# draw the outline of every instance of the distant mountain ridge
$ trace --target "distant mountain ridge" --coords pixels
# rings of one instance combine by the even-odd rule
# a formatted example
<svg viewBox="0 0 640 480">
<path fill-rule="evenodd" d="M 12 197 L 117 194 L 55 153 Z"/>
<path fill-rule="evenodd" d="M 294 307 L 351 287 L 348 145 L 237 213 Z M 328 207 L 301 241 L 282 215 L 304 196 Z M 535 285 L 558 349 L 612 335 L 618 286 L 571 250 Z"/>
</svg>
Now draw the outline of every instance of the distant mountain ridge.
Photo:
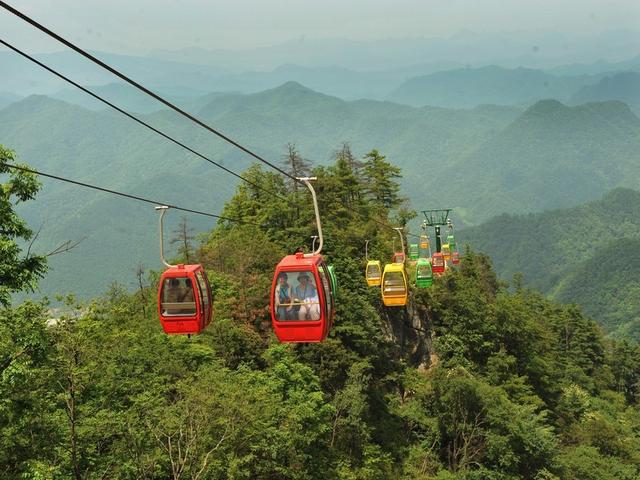
<svg viewBox="0 0 640 480">
<path fill-rule="evenodd" d="M 465 30 L 448 37 L 389 38 L 367 41 L 362 41 L 345 38 L 314 38 L 303 36 L 269 46 L 231 50 L 223 48 L 189 47 L 173 51 L 161 50 L 152 51 L 149 55 L 159 59 L 219 66 L 235 71 L 258 70 L 271 70 L 282 64 L 293 63 L 307 67 L 341 66 L 364 71 L 391 69 L 427 62 L 455 61 L 465 64 L 475 65 L 498 64 L 511 68 L 524 65 L 534 68 L 552 68 L 559 65 L 576 64 L 591 65 L 597 59 L 619 59 L 621 51 L 636 54 L 640 51 L 637 31 L 596 32 L 589 35 L 570 35 L 564 32 L 542 31 L 530 31 L 482 33 Z"/>
<path fill-rule="evenodd" d="M 607 100 L 618 100 L 623 102 L 630 106 L 637 114 L 640 114 L 640 72 L 621 72 L 613 75 L 604 77 L 596 84 L 583 86 L 581 89 L 571 96 L 568 102 L 574 105 L 583 103 Z"/>
<path fill-rule="evenodd" d="M 523 212 L 568 207 L 593 199 L 618 186 L 634 186 L 635 179 L 640 178 L 640 120 L 624 103 L 612 101 L 569 107 L 554 100 L 544 100 L 533 105 L 504 129 L 454 164 L 448 166 L 441 172 L 442 178 L 448 178 L 446 190 L 450 198 L 465 199 L 465 207 L 460 211 L 467 223 L 479 223 L 474 219 L 485 219 L 501 212 Z"/>
<path fill-rule="evenodd" d="M 195 65 L 140 56 L 121 55 L 104 52 L 92 52 L 98 58 L 140 82 L 149 86 L 162 87 L 169 89 L 175 87 L 190 88 L 204 94 L 211 90 L 207 86 L 213 79 L 226 72 L 226 70 L 211 66 Z M 35 93 L 49 95 L 69 87 L 69 85 L 38 66 L 12 52 L 2 51 L 0 55 L 0 69 L 3 73 L 1 89 L 23 96 Z M 64 52 L 36 54 L 36 58 L 52 68 L 60 71 L 82 85 L 104 85 L 118 81 L 116 77 L 73 52 Z"/>
<path fill-rule="evenodd" d="M 276 87 L 288 81 L 295 81 L 315 90 L 347 100 L 362 99 L 386 99 L 415 106 L 429 105 L 450 108 L 471 108 L 483 104 L 513 105 L 523 108 L 540 99 L 551 97 L 566 102 L 582 88 L 596 83 L 605 75 L 611 75 L 622 70 L 640 70 L 640 61 L 636 59 L 615 63 L 601 62 L 589 65 L 567 65 L 565 69 L 540 70 L 537 57 L 498 61 L 499 67 L 487 60 L 467 61 L 457 55 L 441 58 L 427 53 L 450 44 L 455 50 L 484 36 L 467 32 L 445 42 L 435 39 L 418 42 L 414 50 L 410 39 L 385 42 L 346 42 L 353 51 L 344 55 L 360 59 L 365 50 L 378 67 L 367 67 L 344 60 L 339 41 L 324 43 L 326 61 L 308 62 L 306 55 L 296 56 L 295 52 L 307 52 L 311 45 L 297 45 L 293 42 L 275 48 L 277 63 L 270 66 L 262 65 L 260 56 L 256 57 L 253 66 L 227 65 L 223 58 L 238 56 L 238 52 L 211 52 L 195 49 L 193 55 L 170 55 L 160 58 L 93 52 L 96 56 L 154 90 L 192 109 L 192 101 L 213 92 L 255 93 Z M 0 69 L 4 72 L 2 89 L 22 97 L 34 93 L 50 95 L 93 109 L 100 107 L 58 79 L 12 52 L 0 52 Z M 84 85 L 93 85 L 96 90 L 110 95 L 110 99 L 122 101 L 134 111 L 147 113 L 157 109 L 153 102 L 121 84 L 118 79 L 71 52 L 36 54 L 40 60 Z M 621 93 L 607 89 L 604 94 L 590 100 L 626 99 Z M 268 48 L 248 54 L 250 59 L 257 52 L 273 51 Z M 404 53 L 401 58 L 393 53 L 398 49 Z M 573 70 L 588 72 L 579 75 L 573 74 Z"/>
<path fill-rule="evenodd" d="M 403 169 L 403 190 L 417 210 L 446 204 L 455 207 L 456 223 L 477 224 L 500 212 L 525 212 L 572 205 L 595 198 L 607 189 L 640 181 L 638 120 L 623 103 L 611 102 L 568 107 L 554 101 L 539 102 L 524 112 L 514 107 L 482 106 L 468 111 L 432 107 L 418 108 L 370 100 L 348 102 L 313 91 L 293 81 L 273 89 L 249 95 L 221 94 L 202 99 L 203 105 L 194 110 L 200 118 L 273 162 L 280 162 L 287 142 L 295 142 L 302 155 L 317 164 L 328 162 L 342 142 L 348 141 L 358 157 L 374 147 Z M 0 110 L 0 139 L 19 154 L 20 158 L 43 171 L 216 213 L 233 191 L 237 180 L 112 111 L 92 111 L 43 96 L 31 96 Z M 91 297 L 138 262 L 157 265 L 155 213 L 144 205 L 138 206 L 47 180 L 38 200 L 21 211 L 33 226 L 44 225 L 40 241 L 52 243 L 89 236 L 75 252 L 52 260 L 55 269 L 42 286 L 48 293 L 74 277 L 74 268 L 90 270 L 96 265 L 85 260 L 99 251 L 104 275 L 70 281 L 69 289 Z M 143 119 L 239 173 L 251 166 L 251 158 L 165 109 L 142 115 Z M 211 221 L 190 217 L 196 229 L 210 229 Z M 179 214 L 172 214 L 168 228 L 179 219 Z M 132 248 L 130 238 L 138 239 Z"/>
<path fill-rule="evenodd" d="M 0 92 L 0 109 L 1 109 L 10 104 L 16 101 L 20 100 L 21 97 L 12 93 L 8 92 Z"/>
<path fill-rule="evenodd" d="M 553 67 L 545 70 L 549 73 L 556 75 L 582 75 L 605 74 L 609 75 L 617 71 L 631 71 L 640 72 L 640 53 L 629 59 L 618 62 L 611 62 L 600 60 L 592 63 L 580 64 L 572 64 Z"/>
<path fill-rule="evenodd" d="M 287 142 L 295 142 L 303 155 L 317 163 L 326 163 L 343 141 L 349 141 L 358 156 L 375 147 L 404 167 L 407 181 L 414 193 L 421 183 L 421 168 L 435 168 L 442 157 L 455 157 L 469 148 L 468 143 L 483 142 L 493 131 L 503 128 L 519 113 L 516 109 L 499 108 L 460 112 L 443 109 L 417 109 L 385 102 L 364 101 L 348 102 L 316 92 L 291 81 L 275 89 L 251 95 L 224 94 L 213 97 L 197 112 L 201 118 L 275 163 L 280 163 Z M 43 171 L 163 201 L 218 213 L 235 188 L 235 179 L 112 111 L 92 111 L 44 96 L 31 96 L 0 110 L 0 140 L 18 153 L 20 159 Z M 88 237 L 69 254 L 52 258 L 52 271 L 41 285 L 46 293 L 74 291 L 84 297 L 94 296 L 112 281 L 133 282 L 130 269 L 139 263 L 157 267 L 157 217 L 152 208 L 44 179 L 45 187 L 35 202 L 25 204 L 20 211 L 36 229 L 43 224 L 38 246 L 44 250 L 64 240 Z M 253 159 L 166 110 L 141 115 L 144 120 L 159 127 L 213 159 L 240 173 L 251 165 Z M 191 216 L 188 221 L 198 230 L 209 230 L 213 224 L 210 220 Z M 173 211 L 168 220 L 167 232 L 172 231 L 181 214 Z M 77 274 L 100 268 L 101 275 Z"/>
<path fill-rule="evenodd" d="M 456 108 L 472 108 L 481 104 L 518 105 L 528 105 L 540 99 L 553 98 L 560 100 L 566 100 L 579 89 L 598 82 L 599 77 L 587 75 L 577 76 L 555 76 L 542 71 L 528 68 L 509 69 L 493 65 L 479 68 L 466 68 L 433 73 L 429 75 L 411 78 L 390 94 L 387 98 L 392 101 L 417 106 L 429 105 Z"/>
</svg>

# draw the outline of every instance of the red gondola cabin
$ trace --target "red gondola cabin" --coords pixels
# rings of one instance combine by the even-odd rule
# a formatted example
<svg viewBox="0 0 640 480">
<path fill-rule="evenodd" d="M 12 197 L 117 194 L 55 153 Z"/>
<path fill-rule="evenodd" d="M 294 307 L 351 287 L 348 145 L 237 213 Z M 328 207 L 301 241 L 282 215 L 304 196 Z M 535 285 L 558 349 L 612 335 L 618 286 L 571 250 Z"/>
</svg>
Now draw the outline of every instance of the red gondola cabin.
<svg viewBox="0 0 640 480">
<path fill-rule="evenodd" d="M 445 261 L 444 256 L 442 252 L 435 252 L 432 256 L 432 270 L 433 274 L 439 274 L 444 273 L 445 269 Z"/>
<path fill-rule="evenodd" d="M 329 271 L 321 255 L 317 254 L 306 256 L 300 252 L 283 258 L 276 268 L 271 290 L 270 303 L 272 322 L 275 334 L 280 342 L 310 343 L 323 341 L 327 336 L 333 324 L 334 310 L 334 300 L 332 296 Z"/>
<path fill-rule="evenodd" d="M 158 291 L 158 314 L 165 333 L 170 334 L 198 334 L 210 323 L 212 316 L 212 298 L 211 291 L 205 271 L 201 265 L 185 265 L 181 264 L 169 268 L 163 273 L 160 279 Z"/>
<path fill-rule="evenodd" d="M 452 262 L 453 265 L 457 265 L 460 263 L 459 252 L 455 251 L 454 250 L 451 254 L 451 258 Z"/>
<path fill-rule="evenodd" d="M 404 263 L 405 260 L 405 256 L 403 252 L 395 252 L 392 257 L 392 263 Z"/>
</svg>

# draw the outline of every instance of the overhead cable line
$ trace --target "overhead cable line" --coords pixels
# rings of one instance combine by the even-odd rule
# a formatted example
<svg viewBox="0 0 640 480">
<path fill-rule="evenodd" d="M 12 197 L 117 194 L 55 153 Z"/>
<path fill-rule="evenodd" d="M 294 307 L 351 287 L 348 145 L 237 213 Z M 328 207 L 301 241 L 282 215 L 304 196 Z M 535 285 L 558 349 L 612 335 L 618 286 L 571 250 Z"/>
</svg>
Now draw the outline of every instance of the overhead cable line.
<svg viewBox="0 0 640 480">
<path fill-rule="evenodd" d="M 299 180 L 253 151 L 237 142 L 228 136 L 172 103 L 129 77 L 121 72 L 100 60 L 88 52 L 62 37 L 30 17 L 4 2 L 0 0 L 0 5 L 4 8 L 39 30 L 45 33 L 76 52 L 95 63 L 146 94 L 205 129 L 251 156 L 282 174 L 297 182 L 303 184 Z"/>
<path fill-rule="evenodd" d="M 106 105 L 175 144 L 203 159 L 226 172 L 227 172 L 254 187 L 266 193 L 268 193 L 291 203 L 293 202 L 273 191 L 265 188 L 239 174 L 212 160 L 208 157 L 146 122 L 138 117 L 130 113 L 99 95 L 86 88 L 63 74 L 52 68 L 8 42 L 0 38 L 0 43 L 20 55 L 87 94 Z M 392 227 L 372 217 L 367 217 L 377 223 L 388 228 Z M 349 209 L 364 217 L 366 215 L 351 209 Z M 418 237 L 408 232 L 408 235 Z"/>
<path fill-rule="evenodd" d="M 128 112 L 74 81 L 11 44 L 0 38 L 0 43 L 10 49 L 44 69 L 63 80 L 86 93 L 92 97 L 154 132 L 173 143 L 185 149 L 191 153 L 243 181 L 267 193 L 277 195 L 273 192 L 264 188 L 257 184 L 197 151 L 180 141 L 174 138 L 136 116 Z"/>
<path fill-rule="evenodd" d="M 295 182 L 302 184 L 300 180 L 243 145 L 162 97 L 129 77 L 115 68 L 107 64 L 85 50 L 51 30 L 27 15 L 1 0 L 0 6 L 39 30 L 103 68 L 149 96 L 227 142 Z M 166 138 L 178 143 L 197 155 L 227 171 L 260 189 L 274 195 L 279 196 L 275 193 L 267 190 L 241 177 L 237 174 L 214 162 L 184 145 L 172 139 L 158 130 L 146 124 L 132 115 L 102 99 L 85 88 L 72 81 L 2 40 L 1 43 L 65 80 L 106 104 L 140 123 L 144 124 Z M 394 231 L 394 227 L 351 208 L 347 208 L 360 216 L 367 218 L 384 227 Z M 407 231 L 407 236 L 420 237 Z"/>
<path fill-rule="evenodd" d="M 214 218 L 236 223 L 260 227 L 260 225 L 235 218 L 218 215 L 207 212 L 186 208 L 161 201 L 147 198 L 110 189 L 82 182 L 67 178 L 46 173 L 33 169 L 5 163 L 0 163 L 0 166 L 15 170 L 26 172 L 68 183 L 126 198 L 155 205 L 164 205 L 176 210 Z"/>
</svg>

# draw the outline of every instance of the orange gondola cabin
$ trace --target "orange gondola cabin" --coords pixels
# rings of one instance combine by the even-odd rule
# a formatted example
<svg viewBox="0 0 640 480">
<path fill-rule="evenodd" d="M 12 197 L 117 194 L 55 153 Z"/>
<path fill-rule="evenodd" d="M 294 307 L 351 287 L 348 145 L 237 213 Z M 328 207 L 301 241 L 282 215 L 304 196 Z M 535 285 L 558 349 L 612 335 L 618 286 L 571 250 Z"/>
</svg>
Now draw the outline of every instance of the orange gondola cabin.
<svg viewBox="0 0 640 480">
<path fill-rule="evenodd" d="M 304 343 L 321 342 L 326 338 L 333 324 L 334 312 L 334 301 L 331 288 L 329 270 L 323 259 L 322 255 L 297 253 L 283 258 L 276 268 L 272 284 L 270 300 L 270 306 L 273 329 L 279 341 L 289 343 Z"/>
<path fill-rule="evenodd" d="M 168 334 L 198 334 L 207 327 L 211 321 L 212 315 L 212 298 L 210 286 L 205 271 L 201 265 L 180 265 L 169 267 L 163 274 L 160 279 L 158 291 L 158 313 L 164 332 Z"/>
</svg>

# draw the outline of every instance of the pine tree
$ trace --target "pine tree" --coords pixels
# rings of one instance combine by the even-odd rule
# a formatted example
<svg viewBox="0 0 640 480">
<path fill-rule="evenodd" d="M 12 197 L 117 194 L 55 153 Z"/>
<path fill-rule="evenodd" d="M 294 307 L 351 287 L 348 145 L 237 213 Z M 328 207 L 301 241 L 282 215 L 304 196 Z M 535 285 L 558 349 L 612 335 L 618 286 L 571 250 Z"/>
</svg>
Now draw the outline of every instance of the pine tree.
<svg viewBox="0 0 640 480">
<path fill-rule="evenodd" d="M 378 208 L 387 211 L 391 210 L 398 207 L 403 203 L 405 199 L 399 195 L 400 186 L 397 180 L 402 178 L 401 171 L 399 167 L 394 166 L 385 159 L 387 158 L 374 149 L 364 156 L 365 160 L 362 171 L 363 182 L 365 186 L 365 192 Z"/>
<path fill-rule="evenodd" d="M 290 175 L 295 178 L 305 177 L 309 175 L 311 164 L 308 160 L 303 158 L 300 154 L 295 144 L 287 143 L 286 147 L 288 152 L 283 157 L 283 163 L 286 167 L 286 172 Z M 293 180 L 289 179 L 289 183 L 294 192 L 297 193 L 300 186 L 299 183 Z"/>
<path fill-rule="evenodd" d="M 193 233 L 194 229 L 188 226 L 187 216 L 182 216 L 178 227 L 172 232 L 174 235 L 170 242 L 172 244 L 178 244 L 178 254 L 181 259 L 183 259 L 186 264 L 192 264 L 191 260 L 193 259 L 193 247 L 192 243 L 194 239 Z"/>
</svg>

